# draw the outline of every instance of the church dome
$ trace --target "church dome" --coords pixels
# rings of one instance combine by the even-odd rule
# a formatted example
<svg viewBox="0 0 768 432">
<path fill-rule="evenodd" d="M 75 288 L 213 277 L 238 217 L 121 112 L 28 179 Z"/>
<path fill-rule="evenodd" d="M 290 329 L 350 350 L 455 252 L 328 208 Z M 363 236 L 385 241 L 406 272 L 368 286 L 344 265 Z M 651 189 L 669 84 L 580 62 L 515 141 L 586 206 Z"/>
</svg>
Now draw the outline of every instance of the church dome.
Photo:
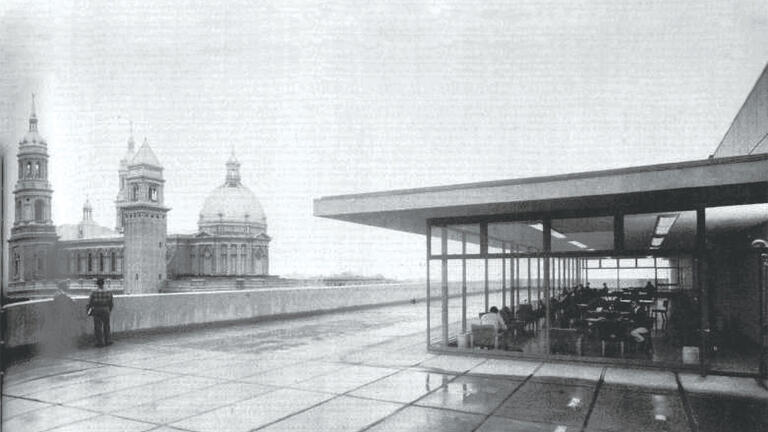
<svg viewBox="0 0 768 432">
<path fill-rule="evenodd" d="M 265 223 L 265 215 L 260 203 L 252 191 L 243 185 L 231 185 L 225 184 L 214 189 L 205 200 L 203 207 L 200 213 L 200 222 L 216 223 L 220 221 L 226 222 L 247 223 Z"/>
<path fill-rule="evenodd" d="M 225 183 L 212 191 L 206 199 L 199 216 L 199 226 L 202 231 L 211 231 L 210 228 L 219 225 L 225 225 L 229 227 L 258 227 L 265 228 L 266 218 L 262 206 L 252 191 L 240 182 L 239 168 L 240 164 L 232 155 L 227 163 L 227 174 Z M 243 232 L 256 233 L 252 229 L 247 229 Z M 230 228 L 224 231 L 231 231 Z"/>
</svg>

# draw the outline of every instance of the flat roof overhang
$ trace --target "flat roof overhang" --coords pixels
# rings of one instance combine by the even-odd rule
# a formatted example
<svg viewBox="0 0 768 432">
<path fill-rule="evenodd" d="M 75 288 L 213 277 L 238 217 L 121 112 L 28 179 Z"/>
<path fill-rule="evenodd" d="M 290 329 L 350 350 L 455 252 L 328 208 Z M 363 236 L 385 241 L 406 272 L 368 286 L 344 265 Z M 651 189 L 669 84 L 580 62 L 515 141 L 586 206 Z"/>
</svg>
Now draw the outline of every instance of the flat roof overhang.
<svg viewBox="0 0 768 432">
<path fill-rule="evenodd" d="M 553 217 L 623 213 L 637 213 L 693 209 L 697 208 L 760 203 L 768 202 L 768 154 L 719 158 L 560 175 L 358 194 L 322 197 L 314 201 L 314 216 L 339 220 L 419 234 L 426 234 L 427 220 L 431 219 L 437 222 L 470 222 L 475 218 L 485 220 L 519 218 L 546 215 Z"/>
</svg>

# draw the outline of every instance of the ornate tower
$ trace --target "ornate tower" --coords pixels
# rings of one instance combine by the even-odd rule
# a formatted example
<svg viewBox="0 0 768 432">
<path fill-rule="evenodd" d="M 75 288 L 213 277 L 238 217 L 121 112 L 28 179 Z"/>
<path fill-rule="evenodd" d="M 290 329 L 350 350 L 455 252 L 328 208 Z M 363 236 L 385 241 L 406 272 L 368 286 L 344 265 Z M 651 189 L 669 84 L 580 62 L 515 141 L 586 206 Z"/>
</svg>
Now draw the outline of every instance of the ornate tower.
<svg viewBox="0 0 768 432">
<path fill-rule="evenodd" d="M 35 111 L 35 103 L 33 95 L 31 112 L 28 131 L 19 143 L 17 156 L 18 162 L 18 179 L 14 189 L 15 217 L 9 241 L 10 259 L 10 281 L 12 285 L 32 280 L 46 279 L 54 276 L 53 259 L 57 237 L 56 230 L 51 217 L 52 190 L 48 178 L 48 163 L 47 142 L 38 134 L 38 122 Z"/>
<path fill-rule="evenodd" d="M 116 208 L 116 223 L 115 228 L 117 232 L 122 233 L 123 231 L 123 217 L 122 206 L 127 200 L 128 195 L 126 185 L 126 180 L 128 173 L 128 165 L 135 155 L 135 144 L 133 136 L 133 128 L 131 122 L 131 130 L 129 138 L 127 142 L 128 146 L 127 152 L 120 161 L 119 172 L 119 191 L 115 202 Z"/>
<path fill-rule="evenodd" d="M 167 213 L 169 209 L 163 206 L 163 185 L 162 166 L 145 140 L 128 165 L 125 180 L 126 200 L 119 205 L 118 210 L 123 214 L 124 248 L 124 289 L 127 294 L 158 292 L 167 277 L 166 255 Z"/>
</svg>

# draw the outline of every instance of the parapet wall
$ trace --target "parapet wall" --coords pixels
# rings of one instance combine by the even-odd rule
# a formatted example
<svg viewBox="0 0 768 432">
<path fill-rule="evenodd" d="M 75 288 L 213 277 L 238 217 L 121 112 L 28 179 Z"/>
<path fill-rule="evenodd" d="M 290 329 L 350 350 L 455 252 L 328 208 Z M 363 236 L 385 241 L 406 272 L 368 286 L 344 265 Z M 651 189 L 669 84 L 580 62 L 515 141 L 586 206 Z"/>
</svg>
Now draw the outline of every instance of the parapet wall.
<svg viewBox="0 0 768 432">
<path fill-rule="evenodd" d="M 112 331 L 116 333 L 214 323 L 254 320 L 296 314 L 311 314 L 345 309 L 410 302 L 414 299 L 421 301 L 427 296 L 424 283 L 395 284 L 362 285 L 333 287 L 304 287 L 205 292 L 128 295 L 115 295 L 111 321 Z M 92 323 L 85 311 L 88 298 L 83 296 L 68 297 L 60 296 L 54 299 L 36 300 L 10 304 L 5 307 L 5 339 L 9 348 L 38 344 L 53 345 L 66 334 L 72 336 L 87 336 L 93 333 Z M 472 282 L 468 284 L 468 292 L 483 292 L 483 283 Z M 452 283 L 451 293 L 458 292 Z"/>
</svg>

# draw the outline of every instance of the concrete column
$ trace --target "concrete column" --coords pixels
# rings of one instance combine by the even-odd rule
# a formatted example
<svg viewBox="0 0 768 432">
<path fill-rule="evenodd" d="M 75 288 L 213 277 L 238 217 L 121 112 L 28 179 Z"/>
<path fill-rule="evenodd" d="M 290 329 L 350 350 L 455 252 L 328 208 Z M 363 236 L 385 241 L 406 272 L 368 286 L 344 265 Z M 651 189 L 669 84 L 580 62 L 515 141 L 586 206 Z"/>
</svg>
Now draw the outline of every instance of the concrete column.
<svg viewBox="0 0 768 432">
<path fill-rule="evenodd" d="M 441 287 L 442 323 L 442 341 L 443 347 L 447 347 L 449 338 L 448 327 L 449 323 L 448 310 L 448 262 L 445 256 L 447 249 L 447 228 L 443 227 L 441 229 L 441 245 L 442 249 L 441 268 Z"/>
<path fill-rule="evenodd" d="M 462 257 L 462 284 L 461 288 L 462 292 L 462 315 L 461 319 L 462 333 L 465 333 L 467 330 L 467 323 L 466 319 L 467 315 L 467 292 L 466 269 L 466 259 Z M 466 255 L 466 233 L 462 232 L 461 236 L 462 242 L 462 255 Z"/>
<path fill-rule="evenodd" d="M 550 355 L 549 329 L 551 320 L 550 293 L 549 284 L 550 262 L 549 255 L 551 251 L 551 221 L 549 218 L 545 218 L 543 222 L 543 245 L 545 256 L 544 264 L 545 296 L 545 324 L 543 328 L 545 333 L 546 356 Z"/>
<path fill-rule="evenodd" d="M 502 262 L 501 260 L 502 266 L 502 307 L 506 307 L 506 262 L 505 258 L 502 257 Z M 502 254 L 507 252 L 506 251 L 506 247 L 505 243 L 502 242 Z"/>
</svg>

